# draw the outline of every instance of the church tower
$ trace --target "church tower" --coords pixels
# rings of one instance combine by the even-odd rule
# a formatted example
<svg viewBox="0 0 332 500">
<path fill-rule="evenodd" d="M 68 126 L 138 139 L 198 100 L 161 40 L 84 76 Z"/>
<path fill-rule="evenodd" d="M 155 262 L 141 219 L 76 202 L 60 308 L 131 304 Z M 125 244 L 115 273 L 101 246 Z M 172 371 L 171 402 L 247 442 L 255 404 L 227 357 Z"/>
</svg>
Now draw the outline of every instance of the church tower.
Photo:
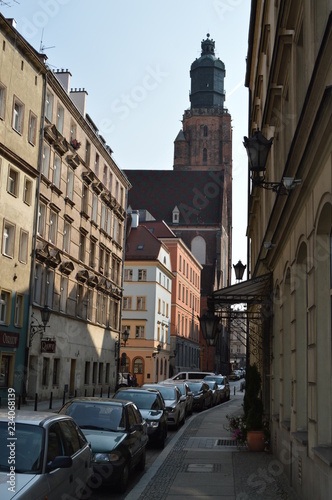
<svg viewBox="0 0 332 500">
<path fill-rule="evenodd" d="M 201 56 L 192 63 L 190 72 L 191 82 L 190 100 L 191 104 L 190 109 L 185 111 L 182 119 L 183 127 L 174 141 L 174 170 L 203 170 L 231 172 L 232 158 L 232 142 L 231 117 L 224 105 L 225 101 L 224 79 L 226 73 L 224 63 L 215 56 L 215 43 L 207 33 L 207 38 L 201 42 Z"/>
</svg>

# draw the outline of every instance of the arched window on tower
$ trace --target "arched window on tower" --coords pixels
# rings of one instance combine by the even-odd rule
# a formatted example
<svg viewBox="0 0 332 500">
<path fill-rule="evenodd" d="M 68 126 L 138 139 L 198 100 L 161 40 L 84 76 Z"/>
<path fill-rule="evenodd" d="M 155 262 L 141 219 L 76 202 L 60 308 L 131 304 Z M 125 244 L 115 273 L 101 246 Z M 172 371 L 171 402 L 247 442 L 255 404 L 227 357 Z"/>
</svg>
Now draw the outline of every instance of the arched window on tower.
<svg viewBox="0 0 332 500">
<path fill-rule="evenodd" d="M 221 140 L 219 143 L 219 164 L 222 164 L 223 162 L 223 143 Z"/>
<path fill-rule="evenodd" d="M 191 245 L 191 250 L 193 254 L 198 261 L 202 265 L 206 264 L 206 243 L 203 237 L 201 236 L 197 236 L 192 240 Z"/>
<path fill-rule="evenodd" d="M 206 163 L 207 161 L 207 150 L 205 147 L 203 150 L 203 163 Z"/>
<path fill-rule="evenodd" d="M 208 135 L 208 128 L 209 127 L 205 126 L 204 125 L 203 132 L 204 137 L 207 137 Z"/>
</svg>

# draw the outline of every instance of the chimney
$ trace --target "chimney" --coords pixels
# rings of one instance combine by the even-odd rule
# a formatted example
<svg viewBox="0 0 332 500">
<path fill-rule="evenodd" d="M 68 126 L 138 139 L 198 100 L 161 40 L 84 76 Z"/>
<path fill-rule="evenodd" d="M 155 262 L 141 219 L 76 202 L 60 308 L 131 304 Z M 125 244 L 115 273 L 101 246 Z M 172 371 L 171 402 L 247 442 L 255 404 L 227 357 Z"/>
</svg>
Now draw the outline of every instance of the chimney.
<svg viewBox="0 0 332 500">
<path fill-rule="evenodd" d="M 62 70 L 56 70 L 54 73 L 57 79 L 62 86 L 69 95 L 70 85 L 70 80 L 72 75 L 71 74 L 68 70 L 60 69 Z"/>
<path fill-rule="evenodd" d="M 137 228 L 139 224 L 139 211 L 137 210 L 135 210 L 131 212 L 131 227 L 133 228 Z"/>
<path fill-rule="evenodd" d="M 71 88 L 69 95 L 71 99 L 84 118 L 85 118 L 86 110 L 86 96 L 88 95 L 87 91 L 83 88 L 75 89 Z"/>
</svg>

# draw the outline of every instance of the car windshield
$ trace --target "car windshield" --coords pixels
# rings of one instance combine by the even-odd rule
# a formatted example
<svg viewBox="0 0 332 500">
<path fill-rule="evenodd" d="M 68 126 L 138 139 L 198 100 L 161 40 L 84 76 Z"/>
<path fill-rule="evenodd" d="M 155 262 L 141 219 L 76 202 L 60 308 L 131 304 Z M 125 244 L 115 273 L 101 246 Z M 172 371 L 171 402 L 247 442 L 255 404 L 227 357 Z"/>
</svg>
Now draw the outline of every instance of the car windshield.
<svg viewBox="0 0 332 500">
<path fill-rule="evenodd" d="M 219 385 L 224 385 L 225 381 L 224 383 L 224 378 L 222 377 L 218 377 L 208 376 L 203 379 L 206 381 L 214 381 Z"/>
<path fill-rule="evenodd" d="M 193 392 L 197 392 L 201 390 L 202 390 L 202 384 L 199 382 L 188 382 L 188 385 L 191 391 Z"/>
<path fill-rule="evenodd" d="M 15 467 L 15 473 L 40 474 L 42 470 L 44 444 L 44 430 L 42 427 L 35 425 L 16 423 L 15 428 L 14 435 L 10 437 L 9 432 L 13 432 L 8 426 L 8 422 L 0 422 L 0 441 L 2 445 L 0 448 L 0 471 L 8 472 L 11 466 Z"/>
<path fill-rule="evenodd" d="M 215 381 L 206 380 L 207 386 L 208 384 L 210 388 L 215 389 Z"/>
<path fill-rule="evenodd" d="M 158 388 L 157 388 L 162 395 L 165 400 L 175 400 L 176 398 L 175 388 L 171 387 L 162 386 L 158 386 Z"/>
<path fill-rule="evenodd" d="M 65 413 L 71 416 L 82 429 L 90 429 L 114 431 L 124 430 L 125 426 L 122 406 L 104 403 L 86 402 L 74 402 L 65 409 Z"/>
<path fill-rule="evenodd" d="M 115 398 L 134 402 L 140 410 L 151 410 L 160 409 L 157 398 L 157 394 L 151 393 L 136 392 L 127 390 L 121 390 L 116 394 Z"/>
</svg>

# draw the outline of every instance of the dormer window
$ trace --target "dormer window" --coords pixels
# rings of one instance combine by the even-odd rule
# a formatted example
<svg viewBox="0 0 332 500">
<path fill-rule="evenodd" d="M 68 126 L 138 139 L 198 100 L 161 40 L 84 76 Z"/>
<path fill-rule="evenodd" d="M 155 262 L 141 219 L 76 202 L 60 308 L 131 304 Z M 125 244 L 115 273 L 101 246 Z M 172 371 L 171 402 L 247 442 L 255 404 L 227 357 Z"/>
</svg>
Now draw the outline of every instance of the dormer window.
<svg viewBox="0 0 332 500">
<path fill-rule="evenodd" d="M 172 213 L 172 223 L 175 224 L 179 224 L 179 217 L 180 213 L 178 208 L 179 207 L 175 206 Z"/>
</svg>

